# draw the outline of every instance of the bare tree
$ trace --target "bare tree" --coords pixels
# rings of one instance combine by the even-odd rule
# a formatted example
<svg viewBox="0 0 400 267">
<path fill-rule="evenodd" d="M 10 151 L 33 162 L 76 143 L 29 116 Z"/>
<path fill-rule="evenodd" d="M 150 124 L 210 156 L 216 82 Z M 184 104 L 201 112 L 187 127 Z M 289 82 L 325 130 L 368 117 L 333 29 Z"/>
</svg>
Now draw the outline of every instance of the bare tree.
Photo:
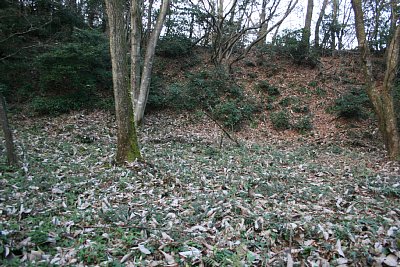
<svg viewBox="0 0 400 267">
<path fill-rule="evenodd" d="M 400 152 L 400 140 L 394 107 L 393 96 L 394 83 L 398 69 L 400 38 L 400 29 L 399 22 L 397 21 L 394 29 L 394 33 L 388 49 L 388 55 L 386 61 L 386 70 L 383 80 L 377 80 L 374 76 L 373 71 L 373 67 L 370 50 L 366 37 L 364 21 L 364 17 L 361 0 L 352 0 L 352 4 L 355 16 L 356 32 L 359 48 L 361 53 L 361 57 L 366 83 L 366 87 L 367 93 L 373 105 L 378 121 L 379 129 L 382 135 L 390 159 L 399 160 Z"/>
<path fill-rule="evenodd" d="M 343 50 L 344 46 L 344 45 L 343 41 L 345 36 L 348 32 L 351 19 L 351 9 L 352 11 L 351 5 L 347 0 L 343 0 L 341 4 L 342 4 L 341 11 L 342 9 L 342 14 L 340 14 L 342 19 L 340 24 L 338 24 L 338 27 L 336 31 L 336 34 L 338 46 L 338 50 Z"/>
<path fill-rule="evenodd" d="M 318 51 L 320 48 L 319 38 L 320 28 L 321 24 L 324 16 L 325 15 L 325 11 L 328 3 L 328 0 L 323 0 L 323 3 L 321 8 L 320 13 L 315 26 L 315 39 L 314 44 L 315 42 L 315 47 Z"/>
<path fill-rule="evenodd" d="M 227 8 L 220 8 L 224 1 L 218 0 L 218 11 L 215 15 L 215 3 L 211 0 L 199 0 L 198 7 L 202 9 L 207 15 L 207 22 L 210 26 L 213 32 L 212 45 L 213 53 L 211 58 L 214 64 L 220 67 L 227 66 L 231 71 L 233 64 L 243 59 L 254 46 L 265 40 L 268 33 L 279 27 L 286 18 L 291 12 L 297 4 L 298 0 L 290 0 L 286 5 L 285 13 L 278 14 L 278 7 L 282 7 L 281 0 L 265 1 L 262 3 L 261 15 L 266 18 L 256 23 L 252 22 L 253 7 L 256 3 L 252 1 L 248 1 L 239 5 L 239 0 L 232 0 Z M 241 42 L 246 38 L 248 34 L 258 32 L 257 37 L 248 44 Z M 233 24 L 229 18 L 233 17 L 236 19 Z M 268 2 L 271 5 L 267 6 Z M 272 20 L 278 18 L 278 19 L 274 21 Z"/>
<path fill-rule="evenodd" d="M 334 51 L 336 48 L 336 34 L 339 26 L 338 23 L 339 4 L 339 0 L 332 0 L 332 19 L 330 27 L 331 43 L 330 47 L 331 51 Z"/>
<path fill-rule="evenodd" d="M 141 158 L 141 157 L 134 120 L 134 112 L 129 90 L 129 74 L 127 54 L 128 50 L 127 33 L 125 17 L 125 0 L 106 0 L 106 9 L 109 23 L 110 47 L 112 66 L 112 70 L 114 93 L 116 115 L 117 131 L 117 148 L 116 161 L 118 164 L 122 164 L 127 161 L 133 161 Z"/>
<path fill-rule="evenodd" d="M 285 12 L 281 15 L 280 19 L 267 28 L 267 30 L 261 35 L 260 35 L 255 39 L 240 53 L 230 62 L 229 67 L 230 70 L 235 63 L 245 58 L 246 55 L 250 52 L 253 47 L 257 45 L 260 41 L 264 40 L 267 35 L 272 31 L 275 29 L 280 27 L 280 26 L 283 22 L 293 10 L 296 6 L 298 2 L 298 0 L 290 0 L 290 1 L 286 3 L 286 8 Z M 274 8 L 272 13 L 270 13 L 268 17 L 264 23 L 270 22 L 271 21 L 273 17 L 277 16 L 276 11 Z M 260 28 L 260 25 L 257 25 L 253 27 L 248 27 L 245 29 L 247 30 L 242 33 L 243 34 L 255 28 Z M 278 4 L 281 2 L 279 1 L 276 3 Z"/>
</svg>

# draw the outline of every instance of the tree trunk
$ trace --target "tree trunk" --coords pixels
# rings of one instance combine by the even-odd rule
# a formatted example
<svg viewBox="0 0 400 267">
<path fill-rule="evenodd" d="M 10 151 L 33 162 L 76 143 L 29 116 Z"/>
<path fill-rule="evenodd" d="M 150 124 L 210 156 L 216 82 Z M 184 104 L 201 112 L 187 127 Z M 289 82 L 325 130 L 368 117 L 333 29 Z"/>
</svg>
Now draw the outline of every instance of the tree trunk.
<svg viewBox="0 0 400 267">
<path fill-rule="evenodd" d="M 192 40 L 193 38 L 194 29 L 195 19 L 195 15 L 192 11 L 191 16 L 191 18 L 189 28 L 189 39 Z"/>
<path fill-rule="evenodd" d="M 149 90 L 151 75 L 152 68 L 153 64 L 156 45 L 161 32 L 164 21 L 165 21 L 169 5 L 171 0 L 164 0 L 162 3 L 160 13 L 158 16 L 155 27 L 150 36 L 149 41 L 147 45 L 146 50 L 143 67 L 143 71 L 141 77 L 140 90 L 135 109 L 135 121 L 138 125 L 142 122 L 144 115 L 145 107 L 147 102 Z"/>
<path fill-rule="evenodd" d="M 332 18 L 330 30 L 331 40 L 331 51 L 333 52 L 336 48 L 336 35 L 338 24 L 338 19 L 339 5 L 338 0 L 332 0 Z"/>
<path fill-rule="evenodd" d="M 148 42 L 149 38 L 152 28 L 153 24 L 152 19 L 152 12 L 154 1 L 155 0 L 149 0 L 149 4 L 147 18 L 147 22 L 146 29 L 144 33 L 144 37 L 142 41 L 143 41 L 145 45 Z M 137 1 L 133 0 L 131 1 L 135 2 Z M 141 17 L 138 19 L 141 20 Z M 140 0 L 142 1 L 144 0 Z"/>
<path fill-rule="evenodd" d="M 391 20 L 390 27 L 390 33 L 393 34 L 396 27 L 397 22 L 399 17 L 399 7 L 397 7 L 397 0 L 391 0 L 390 3 L 391 9 L 391 13 L 390 22 Z"/>
<path fill-rule="evenodd" d="M 116 161 L 118 164 L 122 164 L 127 161 L 133 161 L 141 158 L 141 156 L 136 133 L 132 103 L 129 92 L 129 78 L 127 54 L 128 50 L 127 36 L 126 32 L 124 15 L 125 7 L 125 0 L 106 0 L 106 8 L 108 17 L 110 32 L 110 47 L 112 66 L 112 71 L 114 92 L 117 128 L 117 148 Z"/>
<path fill-rule="evenodd" d="M 366 38 L 362 6 L 361 0 L 352 0 L 352 4 L 355 16 L 356 30 L 357 37 L 366 80 L 367 93 L 373 105 L 378 121 L 379 129 L 382 135 L 388 153 L 388 157 L 394 160 L 399 159 L 400 153 L 400 140 L 396 117 L 394 109 L 393 96 L 393 90 L 399 58 L 400 30 L 400 26 L 396 26 L 396 29 L 389 46 L 388 51 L 388 56 L 386 62 L 386 68 L 384 81 L 376 81 L 373 74 L 371 56 L 368 44 Z"/>
<path fill-rule="evenodd" d="M 218 0 L 217 16 L 218 18 L 218 24 L 221 24 L 223 21 L 223 10 L 224 0 Z"/>
<path fill-rule="evenodd" d="M 309 50 L 310 43 L 311 29 L 312 15 L 313 9 L 314 3 L 313 5 L 313 0 L 308 0 L 307 11 L 306 13 L 305 24 L 302 35 L 302 44 L 305 46 L 304 49 L 308 50 L 306 51 L 308 54 Z"/>
<path fill-rule="evenodd" d="M 266 8 L 268 1 L 269 0 L 263 0 L 262 2 L 260 18 L 260 24 L 262 24 L 258 34 L 258 37 L 263 36 L 263 40 L 261 40 L 259 44 L 261 45 L 261 46 L 266 44 L 266 39 L 267 37 L 265 33 L 267 32 L 268 28 L 268 23 L 266 23 Z"/>
<path fill-rule="evenodd" d="M 17 157 L 15 152 L 12 134 L 11 130 L 9 126 L 8 120 L 6 112 L 6 106 L 4 97 L 0 92 L 0 118 L 3 131 L 5 138 L 6 147 L 8 164 L 12 166 L 18 165 L 17 164 Z"/>
<path fill-rule="evenodd" d="M 137 100 L 139 96 L 140 87 L 141 67 L 140 65 L 141 61 L 141 39 L 142 35 L 141 34 L 142 25 L 141 21 L 142 15 L 142 8 L 143 0 L 131 0 L 131 61 L 131 95 L 134 111 L 137 104 Z"/>
</svg>

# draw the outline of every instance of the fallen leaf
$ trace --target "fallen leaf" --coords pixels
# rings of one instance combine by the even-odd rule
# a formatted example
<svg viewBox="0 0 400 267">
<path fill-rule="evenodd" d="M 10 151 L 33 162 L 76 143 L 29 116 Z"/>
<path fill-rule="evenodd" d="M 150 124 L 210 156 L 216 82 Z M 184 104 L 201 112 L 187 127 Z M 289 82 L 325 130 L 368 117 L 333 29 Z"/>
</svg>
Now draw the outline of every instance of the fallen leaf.
<svg viewBox="0 0 400 267">
<path fill-rule="evenodd" d="M 344 253 L 341 246 L 341 242 L 339 238 L 336 243 L 336 249 L 339 255 L 343 257 L 345 257 Z"/>
<path fill-rule="evenodd" d="M 140 244 L 139 243 L 138 248 L 143 254 L 149 255 L 151 254 L 150 250 L 149 250 L 145 247 L 143 246 L 145 245 Z"/>
<path fill-rule="evenodd" d="M 397 256 L 394 255 L 394 254 L 390 254 L 388 255 L 384 258 L 383 263 L 384 263 L 389 266 L 392 267 L 400 266 L 398 264 L 398 260 Z"/>
<path fill-rule="evenodd" d="M 287 256 L 287 267 L 293 267 L 294 264 L 293 259 L 291 253 L 288 253 Z"/>
<path fill-rule="evenodd" d="M 133 252 L 131 252 L 127 254 L 123 256 L 123 257 L 120 262 L 123 263 L 125 262 L 131 257 L 132 253 Z"/>
<path fill-rule="evenodd" d="M 160 251 L 163 255 L 169 266 L 178 266 L 173 256 L 169 254 L 164 252 L 165 251 L 160 250 Z"/>
<path fill-rule="evenodd" d="M 180 255 L 183 257 L 199 257 L 201 255 L 201 251 L 196 248 L 191 247 L 190 250 L 182 252 L 179 252 L 179 256 Z"/>
</svg>

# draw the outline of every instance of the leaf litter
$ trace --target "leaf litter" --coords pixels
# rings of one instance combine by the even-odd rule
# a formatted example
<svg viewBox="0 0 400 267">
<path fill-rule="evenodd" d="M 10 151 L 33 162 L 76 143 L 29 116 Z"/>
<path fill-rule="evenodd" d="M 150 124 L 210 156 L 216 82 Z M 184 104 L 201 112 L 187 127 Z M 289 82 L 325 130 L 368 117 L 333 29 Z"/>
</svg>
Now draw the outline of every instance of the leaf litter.
<svg viewBox="0 0 400 267">
<path fill-rule="evenodd" d="M 344 146 L 333 141 L 317 144 L 311 140 L 292 142 L 266 140 L 262 142 L 241 138 L 242 146 L 238 147 L 225 138 L 220 148 L 221 131 L 205 117 L 198 115 L 163 113 L 149 114 L 146 122 L 139 132 L 142 149 L 146 161 L 131 163 L 123 167 L 113 166 L 116 139 L 113 114 L 98 111 L 90 113 L 75 113 L 53 118 L 26 119 L 17 126 L 15 133 L 20 156 L 23 162 L 22 168 L 14 171 L 2 167 L 0 181 L 0 248 L 2 265 L 47 264 L 51 265 L 148 266 L 399 266 L 400 260 L 400 200 L 400 169 L 398 163 L 385 161 L 383 150 Z"/>
</svg>

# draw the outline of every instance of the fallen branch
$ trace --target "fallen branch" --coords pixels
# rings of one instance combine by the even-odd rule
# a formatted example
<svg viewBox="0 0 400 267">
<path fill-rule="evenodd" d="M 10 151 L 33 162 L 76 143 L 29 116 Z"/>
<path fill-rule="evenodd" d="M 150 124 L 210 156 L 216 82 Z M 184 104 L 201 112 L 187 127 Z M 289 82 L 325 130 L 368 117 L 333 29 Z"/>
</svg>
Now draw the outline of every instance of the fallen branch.
<svg viewBox="0 0 400 267">
<path fill-rule="evenodd" d="M 207 112 L 203 110 L 204 114 L 214 122 L 225 134 L 229 139 L 235 143 L 236 143 L 236 144 L 239 148 L 241 145 L 237 140 L 233 138 L 225 128 L 217 121 Z"/>
</svg>

